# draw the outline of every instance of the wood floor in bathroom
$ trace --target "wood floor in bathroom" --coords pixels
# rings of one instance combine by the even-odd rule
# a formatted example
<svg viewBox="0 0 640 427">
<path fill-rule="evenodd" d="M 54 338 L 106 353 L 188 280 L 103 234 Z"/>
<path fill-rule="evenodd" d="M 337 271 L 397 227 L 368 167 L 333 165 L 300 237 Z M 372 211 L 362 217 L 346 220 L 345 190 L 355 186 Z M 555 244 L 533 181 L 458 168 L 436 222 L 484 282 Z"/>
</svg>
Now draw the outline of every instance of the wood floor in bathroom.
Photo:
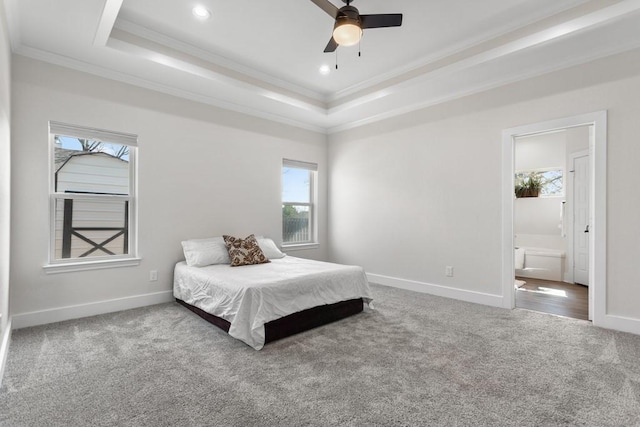
<svg viewBox="0 0 640 427">
<path fill-rule="evenodd" d="M 516 307 L 526 309 L 569 317 L 584 320 L 588 320 L 588 287 L 581 285 L 537 279 L 516 277 L 516 279 L 521 280 L 527 283 L 516 290 Z"/>
</svg>

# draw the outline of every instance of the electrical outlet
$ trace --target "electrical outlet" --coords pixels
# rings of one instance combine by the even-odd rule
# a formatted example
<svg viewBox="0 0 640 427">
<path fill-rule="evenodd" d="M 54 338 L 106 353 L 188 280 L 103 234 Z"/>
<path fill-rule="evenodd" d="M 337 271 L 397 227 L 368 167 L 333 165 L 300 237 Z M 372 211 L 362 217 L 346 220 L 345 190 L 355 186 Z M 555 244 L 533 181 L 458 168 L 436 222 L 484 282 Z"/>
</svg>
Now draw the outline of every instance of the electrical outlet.
<svg viewBox="0 0 640 427">
<path fill-rule="evenodd" d="M 158 274 L 157 270 L 151 270 L 149 274 L 149 281 L 157 281 L 158 279 Z"/>
<path fill-rule="evenodd" d="M 446 266 L 445 273 L 446 276 L 449 277 L 453 277 L 453 266 Z"/>
</svg>

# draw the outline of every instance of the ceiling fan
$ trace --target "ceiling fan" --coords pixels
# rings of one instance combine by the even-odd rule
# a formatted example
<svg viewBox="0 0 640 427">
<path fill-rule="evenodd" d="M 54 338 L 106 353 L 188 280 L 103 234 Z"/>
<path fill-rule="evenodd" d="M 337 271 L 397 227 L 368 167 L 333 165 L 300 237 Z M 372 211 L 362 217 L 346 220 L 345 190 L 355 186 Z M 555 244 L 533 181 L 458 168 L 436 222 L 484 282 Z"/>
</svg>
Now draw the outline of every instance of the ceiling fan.
<svg viewBox="0 0 640 427">
<path fill-rule="evenodd" d="M 333 34 L 331 39 L 323 52 L 334 52 L 338 46 L 349 46 L 357 44 L 360 40 L 364 29 L 402 26 L 403 14 L 384 14 L 360 15 L 358 9 L 350 5 L 353 0 L 341 0 L 347 5 L 338 9 L 337 7 L 327 0 L 310 0 L 314 3 L 328 14 L 335 19 Z"/>
</svg>

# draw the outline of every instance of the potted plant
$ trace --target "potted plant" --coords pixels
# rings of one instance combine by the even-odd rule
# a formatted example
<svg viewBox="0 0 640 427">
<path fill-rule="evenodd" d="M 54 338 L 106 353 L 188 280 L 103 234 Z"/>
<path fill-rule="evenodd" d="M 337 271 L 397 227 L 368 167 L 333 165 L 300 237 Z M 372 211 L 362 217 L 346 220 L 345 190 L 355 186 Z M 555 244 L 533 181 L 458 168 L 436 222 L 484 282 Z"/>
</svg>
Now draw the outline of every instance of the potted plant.
<svg viewBox="0 0 640 427">
<path fill-rule="evenodd" d="M 538 197 L 543 183 L 542 175 L 538 172 L 530 172 L 528 173 L 522 173 L 516 174 L 515 181 L 515 194 L 517 198 L 528 197 Z"/>
</svg>

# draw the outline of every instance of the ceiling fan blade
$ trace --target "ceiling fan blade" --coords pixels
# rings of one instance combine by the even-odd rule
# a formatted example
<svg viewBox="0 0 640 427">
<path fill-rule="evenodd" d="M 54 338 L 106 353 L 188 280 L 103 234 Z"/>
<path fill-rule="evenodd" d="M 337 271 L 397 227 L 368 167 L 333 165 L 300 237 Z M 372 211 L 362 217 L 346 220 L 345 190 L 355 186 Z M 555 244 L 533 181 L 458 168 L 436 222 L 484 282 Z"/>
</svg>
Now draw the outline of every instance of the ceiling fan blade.
<svg viewBox="0 0 640 427">
<path fill-rule="evenodd" d="M 361 20 L 363 29 L 401 26 L 402 22 L 403 16 L 402 14 L 375 14 L 371 15 L 360 15 Z"/>
<path fill-rule="evenodd" d="M 324 51 L 326 53 L 333 52 L 337 49 L 338 45 L 338 44 L 332 36 Z"/>
<path fill-rule="evenodd" d="M 327 0 L 310 0 L 314 3 L 328 14 L 333 18 L 336 19 L 338 15 L 339 11 L 339 9 L 334 5 Z"/>
</svg>

